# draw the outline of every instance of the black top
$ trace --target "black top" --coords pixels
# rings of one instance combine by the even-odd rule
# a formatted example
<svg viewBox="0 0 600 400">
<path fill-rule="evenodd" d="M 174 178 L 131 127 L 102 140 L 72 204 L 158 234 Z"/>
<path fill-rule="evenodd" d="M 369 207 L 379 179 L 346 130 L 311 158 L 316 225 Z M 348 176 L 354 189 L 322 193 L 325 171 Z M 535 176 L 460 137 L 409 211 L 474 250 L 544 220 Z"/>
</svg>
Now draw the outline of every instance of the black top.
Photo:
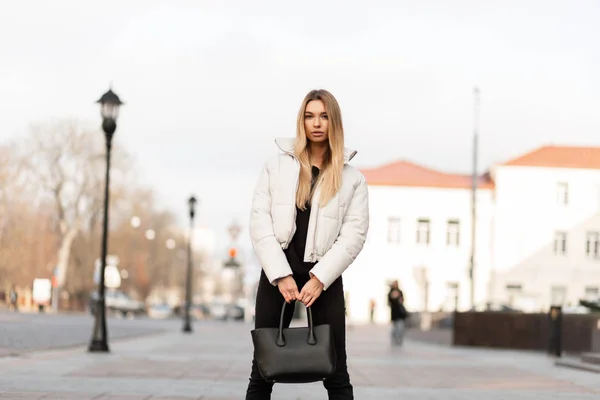
<svg viewBox="0 0 600 400">
<path fill-rule="evenodd" d="M 403 303 L 404 303 L 404 299 L 403 292 L 399 289 L 392 288 L 388 294 L 388 303 L 390 307 L 391 315 L 391 320 L 394 321 L 399 320 L 403 320 L 407 318 L 407 313 Z"/>
<path fill-rule="evenodd" d="M 294 273 L 307 274 L 316 263 L 303 262 L 306 245 L 311 208 L 310 206 L 310 202 L 308 202 L 304 211 L 296 207 L 296 231 L 288 247 L 284 252 L 292 270 Z M 313 189 L 320 171 L 318 167 L 312 166 L 312 186 Z"/>
</svg>

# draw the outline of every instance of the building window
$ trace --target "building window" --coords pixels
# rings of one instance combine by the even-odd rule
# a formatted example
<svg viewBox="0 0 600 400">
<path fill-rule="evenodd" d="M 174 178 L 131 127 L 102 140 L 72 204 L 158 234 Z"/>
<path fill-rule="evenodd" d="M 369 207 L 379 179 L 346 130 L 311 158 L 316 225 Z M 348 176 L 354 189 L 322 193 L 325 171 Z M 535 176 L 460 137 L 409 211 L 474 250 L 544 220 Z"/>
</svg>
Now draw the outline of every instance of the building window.
<svg viewBox="0 0 600 400">
<path fill-rule="evenodd" d="M 388 218 L 388 232 L 387 237 L 388 243 L 400 243 L 400 234 L 401 222 L 400 218 L 396 217 L 392 217 Z"/>
<path fill-rule="evenodd" d="M 600 258 L 600 232 L 587 232 L 586 249 L 586 253 L 588 257 L 596 258 Z"/>
<path fill-rule="evenodd" d="M 510 307 L 514 307 L 516 302 L 517 302 L 522 292 L 522 284 L 510 283 L 505 285 L 505 289 L 507 294 L 507 303 Z"/>
<path fill-rule="evenodd" d="M 458 220 L 454 219 L 447 220 L 447 233 L 446 244 L 452 246 L 459 246 L 460 240 L 460 225 Z"/>
<path fill-rule="evenodd" d="M 446 282 L 446 294 L 445 307 L 446 311 L 457 311 L 458 309 L 459 300 L 460 286 L 458 282 Z"/>
<path fill-rule="evenodd" d="M 567 291 L 565 286 L 552 286 L 551 289 L 550 299 L 551 301 L 551 305 L 563 305 L 566 301 L 566 295 Z"/>
<path fill-rule="evenodd" d="M 556 200 L 558 204 L 563 205 L 567 205 L 568 203 L 568 183 L 564 182 L 559 182 L 558 184 L 557 182 L 556 193 Z"/>
<path fill-rule="evenodd" d="M 430 221 L 431 220 L 422 218 L 423 219 L 418 219 L 417 224 L 417 229 L 416 242 L 420 244 L 429 244 L 430 242 Z"/>
<path fill-rule="evenodd" d="M 512 293 L 520 293 L 522 290 L 522 285 L 520 284 L 507 284 L 505 287 L 507 291 L 511 292 Z"/>
<path fill-rule="evenodd" d="M 567 234 L 566 232 L 558 231 L 559 232 L 555 232 L 554 243 L 554 253 L 557 254 L 562 254 L 562 255 L 566 254 L 567 250 Z"/>
<path fill-rule="evenodd" d="M 595 301 L 600 300 L 600 289 L 597 287 L 586 287 L 585 289 L 584 296 L 585 300 L 590 301 Z"/>
</svg>

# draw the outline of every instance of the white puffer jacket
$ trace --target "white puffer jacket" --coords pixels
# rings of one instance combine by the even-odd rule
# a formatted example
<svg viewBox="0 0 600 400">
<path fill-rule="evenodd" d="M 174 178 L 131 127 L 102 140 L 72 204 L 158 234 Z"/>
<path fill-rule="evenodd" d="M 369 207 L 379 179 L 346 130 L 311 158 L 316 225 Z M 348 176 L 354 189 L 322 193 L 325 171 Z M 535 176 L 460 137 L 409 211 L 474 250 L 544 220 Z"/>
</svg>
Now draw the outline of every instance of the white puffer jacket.
<svg viewBox="0 0 600 400">
<path fill-rule="evenodd" d="M 341 189 L 322 209 L 318 204 L 319 187 L 316 188 L 311 208 L 304 262 L 317 262 L 310 272 L 320 280 L 326 289 L 340 276 L 355 259 L 363 248 L 369 225 L 368 189 L 365 179 L 361 172 L 347 163 L 356 155 L 355 151 L 346 150 Z M 296 230 L 296 210 L 295 201 L 300 169 L 300 165 L 293 151 L 294 139 L 276 139 L 276 143 L 283 153 L 267 162 L 262 171 L 254 193 L 249 227 L 252 244 L 259 261 L 267 277 L 272 284 L 276 285 L 277 279 L 290 275 L 292 271 L 283 251 L 289 244 Z"/>
</svg>

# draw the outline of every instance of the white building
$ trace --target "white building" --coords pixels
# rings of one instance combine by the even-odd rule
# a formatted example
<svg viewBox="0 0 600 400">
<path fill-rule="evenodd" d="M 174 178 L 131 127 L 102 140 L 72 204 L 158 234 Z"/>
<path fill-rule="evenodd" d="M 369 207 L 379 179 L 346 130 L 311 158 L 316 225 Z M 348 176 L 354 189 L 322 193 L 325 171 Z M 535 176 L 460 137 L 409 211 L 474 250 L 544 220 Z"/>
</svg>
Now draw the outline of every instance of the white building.
<svg viewBox="0 0 600 400">
<path fill-rule="evenodd" d="M 599 295 L 600 277 L 600 148 L 562 147 L 547 146 L 495 167 L 492 172 L 496 190 L 493 227 L 494 243 L 494 273 L 491 277 L 490 297 L 495 300 L 511 303 L 520 308 L 533 311 L 546 310 L 551 304 L 576 305 L 581 298 L 597 299 Z"/>
<path fill-rule="evenodd" d="M 510 161 L 496 166 L 478 180 L 475 280 L 475 304 L 482 304 L 488 301 L 512 305 L 530 311 L 546 310 L 552 304 L 575 304 L 583 297 L 597 298 L 600 286 L 600 148 L 544 147 Z M 390 319 L 387 301 L 388 281 L 398 279 L 403 290 L 409 310 L 463 310 L 471 307 L 470 296 L 469 265 L 471 246 L 471 176 L 442 173 L 401 160 L 378 168 L 362 170 L 370 186 L 371 227 L 363 252 L 343 276 L 348 297 L 348 315 L 352 322 L 366 322 L 369 318 L 369 303 L 372 298 L 376 304 L 375 320 L 382 322 Z"/>
<path fill-rule="evenodd" d="M 388 283 L 395 279 L 399 280 L 409 310 L 452 310 L 456 307 L 463 309 L 470 307 L 469 263 L 471 248 L 471 177 L 467 175 L 449 174 L 436 171 L 405 161 L 400 161 L 380 167 L 363 171 L 369 185 L 370 217 L 370 229 L 364 249 L 355 262 L 344 275 L 345 290 L 348 296 L 348 315 L 352 322 L 366 322 L 369 318 L 369 304 L 372 298 L 376 305 L 375 319 L 380 322 L 389 320 L 389 310 L 387 304 Z M 475 292 L 475 300 L 482 303 L 487 297 L 487 282 L 489 278 L 491 263 L 491 231 L 493 186 L 487 174 L 478 180 L 477 210 L 478 214 L 477 236 L 477 286 Z"/>
</svg>

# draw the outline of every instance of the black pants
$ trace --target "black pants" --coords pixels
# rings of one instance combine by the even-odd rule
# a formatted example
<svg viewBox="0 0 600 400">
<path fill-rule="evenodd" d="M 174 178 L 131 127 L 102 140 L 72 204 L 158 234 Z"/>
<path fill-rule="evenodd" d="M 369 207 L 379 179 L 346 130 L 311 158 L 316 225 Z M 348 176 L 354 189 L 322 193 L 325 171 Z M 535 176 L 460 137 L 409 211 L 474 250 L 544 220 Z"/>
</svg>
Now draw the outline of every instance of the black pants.
<svg viewBox="0 0 600 400">
<path fill-rule="evenodd" d="M 315 325 L 327 323 L 332 326 L 337 357 L 336 371 L 332 376 L 324 380 L 324 386 L 327 391 L 330 400 L 353 400 L 353 388 L 350 381 L 347 369 L 345 338 L 345 305 L 342 278 L 340 277 L 325 291 L 319 297 L 312 306 L 313 321 Z M 260 278 L 256 300 L 255 321 L 255 328 L 278 327 L 283 299 L 278 287 L 271 285 L 263 272 Z M 273 384 L 266 381 L 261 377 L 254 359 L 246 395 L 246 400 L 270 400 Z M 294 278 L 300 291 L 309 278 L 308 274 L 295 274 Z M 286 307 L 284 327 L 289 327 L 293 314 L 293 307 Z"/>
</svg>

